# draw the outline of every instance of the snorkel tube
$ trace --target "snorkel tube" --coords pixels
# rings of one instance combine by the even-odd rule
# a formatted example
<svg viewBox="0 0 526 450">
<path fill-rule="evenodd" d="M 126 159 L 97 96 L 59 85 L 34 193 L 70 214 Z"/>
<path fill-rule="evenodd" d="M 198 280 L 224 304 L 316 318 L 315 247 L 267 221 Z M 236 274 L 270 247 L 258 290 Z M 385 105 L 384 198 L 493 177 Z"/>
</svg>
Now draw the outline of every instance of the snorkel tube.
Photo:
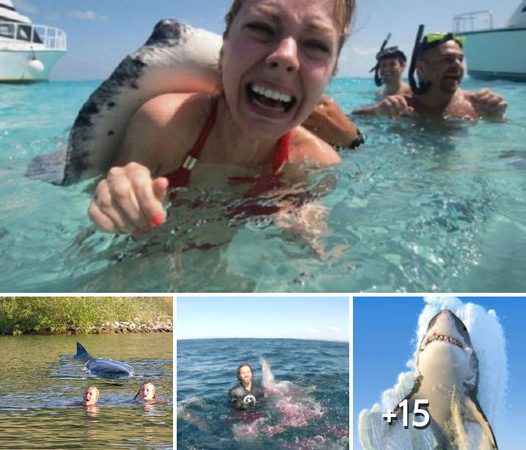
<svg viewBox="0 0 526 450">
<path fill-rule="evenodd" d="M 421 47 L 421 42 L 424 30 L 424 25 L 420 24 L 418 29 L 416 37 L 412 55 L 409 69 L 408 74 L 409 83 L 412 91 L 416 94 L 423 94 L 431 87 L 431 82 L 417 82 L 414 75 L 415 75 L 416 63 L 420 53 Z"/>
<path fill-rule="evenodd" d="M 387 44 L 391 37 L 391 33 L 389 32 L 387 36 L 383 42 L 378 53 L 377 54 L 377 64 L 369 71 L 372 72 L 374 71 L 374 79 L 376 86 L 380 87 L 383 83 L 378 73 L 380 63 L 379 60 L 378 55 L 380 55 L 385 48 Z"/>
</svg>

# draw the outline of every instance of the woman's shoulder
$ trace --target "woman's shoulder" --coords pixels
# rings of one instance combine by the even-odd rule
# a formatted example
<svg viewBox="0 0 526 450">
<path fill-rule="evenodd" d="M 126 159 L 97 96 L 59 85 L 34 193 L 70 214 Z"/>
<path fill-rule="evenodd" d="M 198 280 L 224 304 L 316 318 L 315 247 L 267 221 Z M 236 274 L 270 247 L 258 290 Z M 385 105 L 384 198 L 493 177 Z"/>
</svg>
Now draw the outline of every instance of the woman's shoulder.
<svg viewBox="0 0 526 450">
<path fill-rule="evenodd" d="M 122 164 L 132 161 L 140 162 L 151 169 L 161 166 L 172 168 L 179 164 L 205 120 L 211 107 L 211 94 L 181 93 L 170 93 L 157 96 L 145 102 L 135 114 L 128 126 L 124 144 L 116 160 L 116 164 Z"/>
<path fill-rule="evenodd" d="M 299 126 L 291 130 L 291 137 L 289 153 L 289 160 L 291 163 L 304 164 L 308 164 L 324 166 L 339 164 L 341 162 L 341 158 L 331 145 L 327 143 L 303 127 Z"/>
<path fill-rule="evenodd" d="M 174 120 L 192 122 L 198 117 L 204 114 L 209 110 L 211 102 L 211 95 L 200 93 L 169 93 L 154 97 L 144 103 L 135 115 L 134 120 L 147 121 L 154 125 L 162 127 L 168 125 Z"/>
</svg>

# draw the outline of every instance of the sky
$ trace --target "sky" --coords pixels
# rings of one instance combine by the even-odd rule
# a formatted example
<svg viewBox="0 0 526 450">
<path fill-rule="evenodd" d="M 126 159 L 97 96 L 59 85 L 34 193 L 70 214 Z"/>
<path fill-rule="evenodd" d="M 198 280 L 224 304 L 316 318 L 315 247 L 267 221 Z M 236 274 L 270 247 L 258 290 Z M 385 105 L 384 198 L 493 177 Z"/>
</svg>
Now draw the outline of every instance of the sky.
<svg viewBox="0 0 526 450">
<path fill-rule="evenodd" d="M 177 297 L 177 339 L 222 338 L 289 338 L 340 341 L 349 342 L 349 297 L 267 297 L 252 296 L 248 297 Z"/>
<path fill-rule="evenodd" d="M 409 370 L 405 364 L 412 356 L 415 345 L 415 331 L 417 327 L 417 320 L 424 306 L 422 297 L 399 297 L 393 298 L 369 297 L 354 299 L 353 310 L 353 370 L 354 376 L 353 399 L 354 449 L 360 450 L 357 438 L 357 421 L 359 412 L 363 409 L 370 409 L 374 403 L 379 403 L 382 392 L 395 385 L 398 374 Z M 526 297 L 497 298 L 493 297 L 458 297 L 465 302 L 468 301 L 496 311 L 503 328 L 506 341 L 508 368 L 508 384 L 505 399 L 505 425 L 496 430 L 499 448 L 510 450 L 524 449 L 522 433 L 524 425 L 523 412 L 526 408 L 526 391 L 522 384 L 526 378 L 526 356 L 523 345 L 526 340 L 526 331 L 523 324 L 526 313 Z"/>
<path fill-rule="evenodd" d="M 139 47 L 145 42 L 157 21 L 163 18 L 173 18 L 185 23 L 219 33 L 223 31 L 223 17 L 232 0 L 12 0 L 19 12 L 30 17 L 34 23 L 63 28 L 68 34 L 68 53 L 56 64 L 50 79 L 64 80 L 73 79 L 106 79 L 125 56 Z M 503 26 L 519 4 L 519 0 L 443 0 L 435 2 L 420 0 L 358 0 L 350 38 L 342 50 L 339 66 L 338 76 L 369 76 L 368 72 L 375 62 L 374 56 L 389 31 L 393 34 L 389 45 L 399 45 L 410 56 L 418 24 L 426 24 L 426 31 L 449 31 L 453 27 L 453 15 L 473 11 L 489 10 L 493 12 L 495 27 Z"/>
</svg>

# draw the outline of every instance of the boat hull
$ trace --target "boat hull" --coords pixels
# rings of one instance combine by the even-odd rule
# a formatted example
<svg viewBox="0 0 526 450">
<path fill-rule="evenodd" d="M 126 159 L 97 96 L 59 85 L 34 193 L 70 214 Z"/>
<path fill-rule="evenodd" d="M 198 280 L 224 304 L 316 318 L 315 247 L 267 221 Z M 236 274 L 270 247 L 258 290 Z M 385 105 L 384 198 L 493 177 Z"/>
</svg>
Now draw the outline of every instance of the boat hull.
<svg viewBox="0 0 526 450">
<path fill-rule="evenodd" d="M 66 53 L 65 50 L 0 50 L 0 83 L 10 82 L 17 83 L 47 81 L 51 70 L 60 57 Z"/>
<path fill-rule="evenodd" d="M 487 30 L 457 33 L 455 34 L 465 36 L 464 50 L 466 58 L 468 76 L 478 79 L 501 79 L 526 82 L 526 56 L 524 52 L 524 44 L 526 40 L 526 28 L 503 28 Z"/>
</svg>

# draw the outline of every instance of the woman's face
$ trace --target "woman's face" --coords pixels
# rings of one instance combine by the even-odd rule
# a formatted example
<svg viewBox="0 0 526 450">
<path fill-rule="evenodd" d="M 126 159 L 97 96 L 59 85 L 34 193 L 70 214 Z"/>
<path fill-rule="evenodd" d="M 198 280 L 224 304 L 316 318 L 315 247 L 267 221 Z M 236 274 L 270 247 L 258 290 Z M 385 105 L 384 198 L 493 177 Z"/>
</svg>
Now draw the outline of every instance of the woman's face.
<svg viewBox="0 0 526 450">
<path fill-rule="evenodd" d="M 224 92 L 232 115 L 237 124 L 257 137 L 278 138 L 306 119 L 318 103 L 323 92 L 333 73 L 337 59 L 339 37 L 334 16 L 334 0 L 246 0 L 233 22 L 224 42 L 222 57 L 222 71 Z"/>
<path fill-rule="evenodd" d="M 140 388 L 140 397 L 144 400 L 152 400 L 155 396 L 155 389 L 152 383 L 144 383 Z"/>
<path fill-rule="evenodd" d="M 96 404 L 99 396 L 99 393 L 96 387 L 88 387 L 85 391 L 83 397 L 83 402 L 84 406 L 91 406 Z"/>
</svg>

